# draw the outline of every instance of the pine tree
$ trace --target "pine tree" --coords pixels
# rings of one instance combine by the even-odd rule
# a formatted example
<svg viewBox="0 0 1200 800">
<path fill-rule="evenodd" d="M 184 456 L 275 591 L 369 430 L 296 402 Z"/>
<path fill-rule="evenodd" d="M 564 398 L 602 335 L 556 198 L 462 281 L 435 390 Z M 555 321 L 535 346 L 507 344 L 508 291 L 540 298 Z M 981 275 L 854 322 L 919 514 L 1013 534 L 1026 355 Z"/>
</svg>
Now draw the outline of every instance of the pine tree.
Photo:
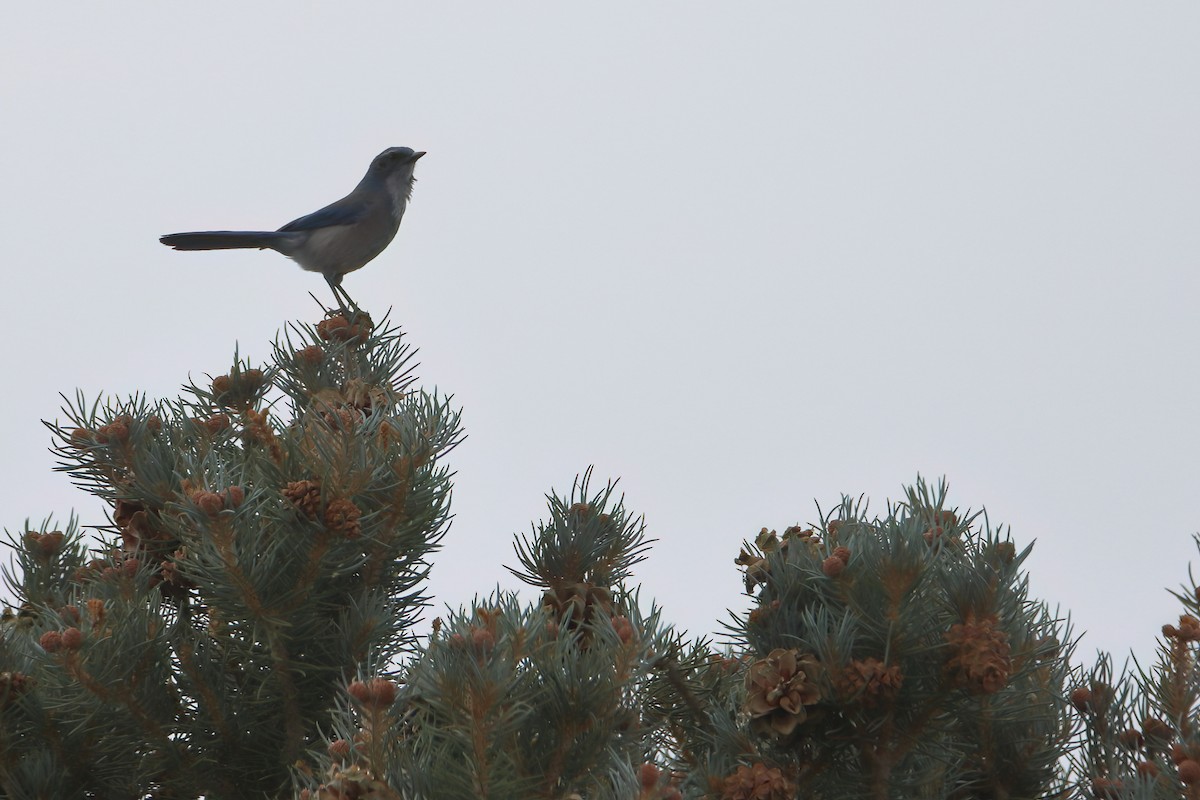
<svg viewBox="0 0 1200 800">
<path fill-rule="evenodd" d="M 1027 580 L 1019 567 L 1029 554 L 974 515 L 947 507 L 945 484 L 933 490 L 920 480 L 884 517 L 868 517 L 864 504 L 846 500 L 816 528 L 789 527 L 781 537 L 765 529 L 740 555 L 754 607 L 731 625 L 744 661 L 742 691 L 721 724 L 703 769 L 727 798 L 844 797 L 1033 798 L 1061 789 L 1057 763 L 1071 741 L 1072 723 L 1062 690 L 1069 678 L 1070 629 L 1027 595 Z M 771 788 L 756 795 L 750 787 L 765 784 Z"/>
<path fill-rule="evenodd" d="M 22 610 L 4 634 L 3 671 L 8 680 L 0 738 L 0 785 L 12 797 L 275 797 L 292 785 L 292 766 L 313 745 L 348 680 L 359 672 L 386 671 L 414 642 L 412 626 L 425 602 L 421 587 L 447 520 L 450 482 L 443 457 L 459 441 L 459 418 L 446 399 L 412 388 L 412 350 L 393 329 L 338 315 L 313 326 L 296 326 L 275 347 L 271 366 L 256 369 L 236 357 L 231 370 L 173 402 L 150 402 L 141 396 L 103 405 L 77 398 L 64 409 L 69 424 L 52 426 L 63 471 L 112 508 L 99 551 L 90 555 L 74 520 L 60 533 L 47 524 L 16 542 L 17 568 L 7 576 Z"/>
<path fill-rule="evenodd" d="M 172 400 L 68 401 L 64 423 L 51 425 L 62 470 L 111 509 L 108 523 L 87 536 L 74 518 L 59 530 L 51 521 L 10 538 L 15 562 L 4 574 L 14 605 L 0 630 L 0 793 L 11 798 L 304 798 L 620 800 L 850 798 L 1196 797 L 1200 759 L 1195 722 L 1200 605 L 1194 587 L 1179 594 L 1189 613 L 1165 631 L 1160 665 L 1116 680 L 1106 657 L 1086 674 L 1069 666 L 1075 643 L 1069 624 L 1028 595 L 1024 550 L 985 516 L 950 506 L 945 485 L 918 482 L 880 516 L 847 497 L 814 524 L 763 531 L 742 546 L 730 576 L 730 604 L 748 604 L 715 641 L 674 629 L 632 579 L 652 543 L 642 519 L 627 509 L 615 486 L 583 473 L 565 495 L 549 493 L 547 517 L 515 540 L 513 574 L 528 587 L 523 593 L 493 591 L 417 630 L 428 603 L 424 583 L 450 515 L 451 473 L 445 457 L 463 437 L 451 399 L 415 387 L 412 349 L 396 327 L 356 314 L 331 312 L 317 326 L 291 325 L 260 368 L 235 355 L 230 370 Z"/>
<path fill-rule="evenodd" d="M 1189 585 L 1173 593 L 1185 608 L 1177 624 L 1162 625 L 1156 663 L 1147 669 L 1135 662 L 1116 676 L 1111 656 L 1102 653 L 1096 665 L 1078 679 L 1068 698 L 1080 716 L 1083 728 L 1081 746 L 1071 752 L 1071 767 L 1085 796 L 1111 800 L 1195 800 L 1200 797 L 1200 592 L 1189 572 Z M 1193 539 L 1200 549 L 1200 535 Z"/>
</svg>

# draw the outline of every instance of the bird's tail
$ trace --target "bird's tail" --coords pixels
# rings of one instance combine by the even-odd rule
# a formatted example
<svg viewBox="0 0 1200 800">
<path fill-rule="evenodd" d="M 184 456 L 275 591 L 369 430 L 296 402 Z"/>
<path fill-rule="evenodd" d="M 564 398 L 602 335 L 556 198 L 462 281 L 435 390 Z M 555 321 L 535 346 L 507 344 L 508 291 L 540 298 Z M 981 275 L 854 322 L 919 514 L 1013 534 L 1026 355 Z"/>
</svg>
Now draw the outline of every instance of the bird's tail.
<svg viewBox="0 0 1200 800">
<path fill-rule="evenodd" d="M 289 240 L 287 234 L 275 232 L 239 231 L 208 231 L 204 232 L 187 232 L 170 234 L 161 237 L 160 242 L 177 250 L 204 250 L 254 248 L 262 249 L 267 248 L 277 249 L 277 246 Z"/>
</svg>

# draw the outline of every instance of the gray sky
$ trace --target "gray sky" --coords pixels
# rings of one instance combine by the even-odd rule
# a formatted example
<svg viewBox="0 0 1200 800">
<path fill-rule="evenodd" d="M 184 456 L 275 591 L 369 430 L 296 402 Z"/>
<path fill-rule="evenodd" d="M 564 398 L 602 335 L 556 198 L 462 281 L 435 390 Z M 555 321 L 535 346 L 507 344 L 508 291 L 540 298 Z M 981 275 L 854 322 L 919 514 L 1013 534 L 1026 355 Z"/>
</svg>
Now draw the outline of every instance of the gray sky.
<svg viewBox="0 0 1200 800">
<path fill-rule="evenodd" d="M 1196 270 L 1200 239 L 1200 5 L 1185 2 L 648 4 L 114 3 L 72 6 L 26 3 L 8 7 L 0 34 L 0 257 L 11 278 L 0 302 L 9 331 L 1 412 L 3 526 L 78 509 L 87 523 L 101 522 L 100 506 L 54 472 L 41 419 L 57 416 L 59 391 L 174 396 L 187 375 L 224 372 L 236 341 L 250 358 L 267 358 L 269 341 L 287 319 L 317 319 L 308 290 L 326 298 L 324 282 L 272 252 L 174 253 L 156 242 L 163 232 L 216 228 L 273 229 L 348 192 L 377 152 L 397 144 L 426 150 L 412 204 L 393 246 L 345 284 L 378 317 L 389 305 L 421 351 L 423 385 L 456 394 L 470 438 L 454 455 L 456 520 L 433 575 L 437 600 L 458 605 L 508 579 L 512 534 L 542 514 L 544 493 L 595 463 L 597 478 L 616 477 L 659 542 L 636 576 L 680 626 L 705 633 L 743 600 L 733 559 L 743 536 L 816 518 L 813 501 L 866 492 L 879 510 L 918 474 L 949 477 L 954 501 L 1011 524 L 1018 544 L 1038 539 L 1030 565 L 1034 594 L 1067 608 L 1087 634 L 1082 649 L 1149 652 L 1159 627 L 1180 612 L 1163 588 L 1184 582 L 1200 520 Z"/>
</svg>

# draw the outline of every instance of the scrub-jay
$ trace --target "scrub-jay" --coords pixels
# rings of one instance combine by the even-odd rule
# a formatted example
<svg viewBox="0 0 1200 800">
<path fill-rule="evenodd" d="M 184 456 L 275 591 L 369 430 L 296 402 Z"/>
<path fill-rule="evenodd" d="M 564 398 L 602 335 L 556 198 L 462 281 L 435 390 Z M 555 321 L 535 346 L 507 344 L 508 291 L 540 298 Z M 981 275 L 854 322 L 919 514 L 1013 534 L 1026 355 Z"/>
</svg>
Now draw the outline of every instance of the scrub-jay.
<svg viewBox="0 0 1200 800">
<path fill-rule="evenodd" d="M 341 286 L 343 275 L 362 267 L 382 252 L 395 236 L 413 189 L 415 163 L 426 153 L 406 147 L 392 147 L 379 154 L 372 162 L 366 174 L 352 192 L 345 197 L 317 211 L 293 221 L 274 232 L 246 231 L 220 231 L 176 233 L 161 237 L 160 242 L 177 250 L 207 250 L 244 248 L 273 249 L 295 260 L 304 270 L 322 273 L 340 305 L 349 297 Z"/>
</svg>

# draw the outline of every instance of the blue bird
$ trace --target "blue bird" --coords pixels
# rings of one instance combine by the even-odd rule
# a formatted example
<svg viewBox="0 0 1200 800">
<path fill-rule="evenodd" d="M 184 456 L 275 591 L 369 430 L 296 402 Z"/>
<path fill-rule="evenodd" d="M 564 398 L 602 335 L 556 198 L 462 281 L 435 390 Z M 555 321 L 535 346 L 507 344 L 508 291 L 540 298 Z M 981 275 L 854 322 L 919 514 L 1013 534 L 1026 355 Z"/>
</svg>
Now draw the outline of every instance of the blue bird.
<svg viewBox="0 0 1200 800">
<path fill-rule="evenodd" d="M 344 275 L 361 268 L 381 253 L 395 237 L 413 189 L 415 163 L 427 153 L 406 147 L 392 147 L 376 156 L 362 180 L 347 196 L 317 211 L 288 223 L 276 231 L 216 231 L 176 233 L 162 236 L 160 242 L 177 250 L 272 249 L 295 260 L 303 270 L 322 273 L 339 303 L 344 309 L 343 299 L 353 302 L 341 286 Z"/>
</svg>

